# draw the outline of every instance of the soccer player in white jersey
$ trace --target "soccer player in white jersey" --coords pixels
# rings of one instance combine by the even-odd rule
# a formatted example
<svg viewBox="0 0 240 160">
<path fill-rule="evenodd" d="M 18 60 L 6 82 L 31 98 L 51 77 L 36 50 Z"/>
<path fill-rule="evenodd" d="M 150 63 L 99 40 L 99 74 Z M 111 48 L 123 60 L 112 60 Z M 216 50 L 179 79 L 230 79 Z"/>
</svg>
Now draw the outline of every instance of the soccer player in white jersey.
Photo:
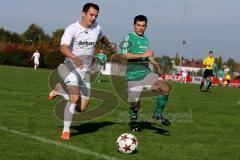
<svg viewBox="0 0 240 160">
<path fill-rule="evenodd" d="M 113 49 L 108 39 L 103 33 L 100 26 L 96 21 L 99 12 L 99 8 L 97 4 L 88 3 L 83 6 L 82 15 L 82 20 L 77 22 L 70 25 L 66 28 L 64 33 L 61 39 L 61 43 L 60 50 L 65 57 L 64 64 L 59 65 L 58 69 L 58 73 L 65 83 L 68 90 L 68 94 L 64 93 L 62 87 L 57 84 L 55 89 L 50 92 L 48 99 L 53 99 L 58 95 L 62 95 L 65 99 L 69 99 L 64 111 L 64 126 L 63 131 L 61 137 L 62 140 L 70 140 L 70 127 L 72 122 L 73 114 L 75 113 L 75 109 L 81 112 L 86 111 L 89 102 L 90 92 L 90 72 L 94 56 L 93 54 L 96 43 L 98 39 L 110 49 Z"/>
<path fill-rule="evenodd" d="M 36 50 L 33 54 L 31 58 L 31 60 L 34 60 L 34 70 L 36 70 L 39 65 L 39 62 L 40 54 L 38 50 Z"/>
</svg>

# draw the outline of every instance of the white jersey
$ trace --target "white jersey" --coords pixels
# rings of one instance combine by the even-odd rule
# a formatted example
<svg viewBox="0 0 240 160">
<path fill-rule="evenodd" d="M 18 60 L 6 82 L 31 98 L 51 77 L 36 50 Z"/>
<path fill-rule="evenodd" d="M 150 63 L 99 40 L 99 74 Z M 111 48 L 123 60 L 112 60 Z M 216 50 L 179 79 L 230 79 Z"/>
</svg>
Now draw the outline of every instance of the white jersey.
<svg viewBox="0 0 240 160">
<path fill-rule="evenodd" d="M 95 46 L 98 39 L 100 39 L 103 37 L 103 33 L 101 30 L 100 25 L 99 25 L 95 22 L 90 28 L 86 28 L 80 25 L 79 21 L 77 21 L 77 22 L 70 25 L 66 28 L 63 35 L 61 39 L 61 45 L 65 44 L 70 46 L 70 48 L 73 54 L 80 57 L 82 59 L 83 63 L 83 68 L 88 69 L 91 65 L 94 55 L 93 56 Z M 69 58 L 65 58 L 65 62 L 70 60 L 71 61 Z"/>
<path fill-rule="evenodd" d="M 39 64 L 40 53 L 39 52 L 35 52 L 32 57 L 34 58 L 34 62 L 35 64 Z"/>
</svg>

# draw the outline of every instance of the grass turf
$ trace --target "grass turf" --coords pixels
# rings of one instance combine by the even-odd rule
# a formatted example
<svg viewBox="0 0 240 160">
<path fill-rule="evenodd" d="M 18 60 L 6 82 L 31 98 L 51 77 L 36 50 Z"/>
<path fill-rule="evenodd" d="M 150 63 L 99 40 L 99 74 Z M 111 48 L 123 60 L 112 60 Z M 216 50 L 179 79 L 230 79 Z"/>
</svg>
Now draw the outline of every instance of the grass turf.
<svg viewBox="0 0 240 160">
<path fill-rule="evenodd" d="M 128 122 L 128 106 L 123 100 L 119 98 L 113 87 L 109 77 L 104 77 L 105 81 L 100 83 L 92 83 L 92 88 L 105 91 L 112 94 L 118 98 L 117 108 L 109 114 L 88 122 L 74 122 L 71 129 L 72 135 L 70 142 L 61 142 L 60 138 L 60 134 L 62 130 L 62 121 L 57 118 L 54 113 L 54 107 L 61 99 L 60 97 L 53 101 L 48 101 L 47 96 L 49 91 L 48 78 L 53 70 L 41 69 L 35 71 L 31 68 L 27 68 L 7 66 L 0 66 L 0 127 L 7 127 L 9 131 L 0 128 L 0 159 L 16 159 L 21 160 L 44 159 L 79 159 L 83 160 L 102 159 L 97 155 L 84 153 L 84 151 L 75 151 L 84 149 L 96 153 L 109 156 L 104 158 L 114 157 L 118 159 L 134 159 L 141 160 L 148 159 L 189 160 L 206 159 L 213 160 L 240 159 L 240 115 L 240 108 L 239 89 L 212 87 L 212 94 L 198 92 L 198 86 L 193 84 L 184 84 L 174 83 L 174 89 L 169 98 L 169 102 L 166 108 L 166 115 L 173 121 L 172 126 L 168 127 L 162 126 L 158 121 L 152 121 L 150 116 L 155 106 L 155 98 L 143 98 L 142 102 L 140 115 L 139 119 L 142 120 L 143 132 L 137 133 L 132 133 L 139 139 L 139 146 L 136 153 L 131 155 L 121 154 L 116 151 L 116 140 L 119 135 L 125 132 L 130 132 Z M 46 143 L 26 136 L 10 132 L 10 130 L 32 135 L 63 144 L 59 146 L 50 143 Z M 93 109 L 101 103 L 101 100 L 92 98 L 89 109 Z M 75 150 L 62 147 L 65 145 L 77 147 Z"/>
</svg>

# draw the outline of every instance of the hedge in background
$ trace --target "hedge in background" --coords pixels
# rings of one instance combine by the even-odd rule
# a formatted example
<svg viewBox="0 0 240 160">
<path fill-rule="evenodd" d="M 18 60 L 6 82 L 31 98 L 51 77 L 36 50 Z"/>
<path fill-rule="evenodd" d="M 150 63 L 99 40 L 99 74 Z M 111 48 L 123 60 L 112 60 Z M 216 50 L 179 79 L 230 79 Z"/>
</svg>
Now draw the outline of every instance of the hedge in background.
<svg viewBox="0 0 240 160">
<path fill-rule="evenodd" d="M 10 53 L 6 53 L 0 52 L 0 64 L 10 65 L 19 66 L 25 66 L 27 67 L 32 66 L 31 61 L 31 53 L 27 52 L 29 51 L 21 50 L 16 50 Z"/>
<path fill-rule="evenodd" d="M 64 56 L 59 52 L 51 52 L 47 54 L 46 54 L 44 58 L 44 61 L 45 67 L 49 68 L 53 68 L 57 67 L 61 62 L 62 64 L 64 60 Z"/>
</svg>

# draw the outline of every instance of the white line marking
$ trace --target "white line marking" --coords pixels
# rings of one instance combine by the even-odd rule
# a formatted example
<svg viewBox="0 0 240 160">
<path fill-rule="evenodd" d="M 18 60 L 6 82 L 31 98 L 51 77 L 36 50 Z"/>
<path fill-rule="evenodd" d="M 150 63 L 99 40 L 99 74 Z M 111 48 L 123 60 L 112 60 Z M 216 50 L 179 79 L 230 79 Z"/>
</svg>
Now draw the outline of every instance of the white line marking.
<svg viewBox="0 0 240 160">
<path fill-rule="evenodd" d="M 109 160 L 120 160 L 114 157 L 110 157 L 106 155 L 94 152 L 93 152 L 89 150 L 74 146 L 53 140 L 38 136 L 27 133 L 21 132 L 16 130 L 10 129 L 6 127 L 2 126 L 0 126 L 0 131 L 2 131 L 18 135 L 29 138 L 40 141 L 47 144 L 51 144 L 68 149 L 74 151 L 84 154 L 86 154 L 97 157 L 98 158 Z"/>
</svg>

